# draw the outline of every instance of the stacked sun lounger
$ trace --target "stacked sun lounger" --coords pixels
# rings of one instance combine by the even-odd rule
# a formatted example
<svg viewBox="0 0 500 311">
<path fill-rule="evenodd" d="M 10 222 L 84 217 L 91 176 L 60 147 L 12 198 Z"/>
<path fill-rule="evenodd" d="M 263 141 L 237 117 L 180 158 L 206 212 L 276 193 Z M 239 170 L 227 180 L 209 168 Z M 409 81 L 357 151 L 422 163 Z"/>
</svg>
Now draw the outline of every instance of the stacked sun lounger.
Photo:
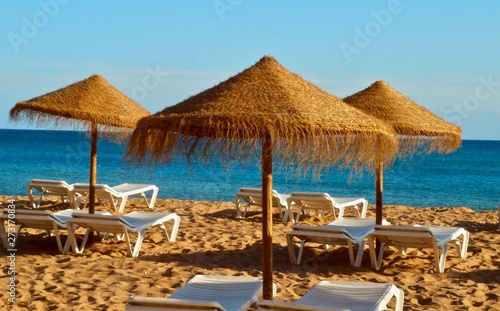
<svg viewBox="0 0 500 311">
<path fill-rule="evenodd" d="M 80 210 L 82 198 L 86 200 L 83 206 L 84 210 L 88 202 L 89 184 L 69 184 L 64 181 L 54 180 L 33 179 L 27 186 L 30 201 L 32 208 L 39 208 L 45 195 L 59 195 L 64 202 L 71 204 L 73 208 L 55 212 L 43 210 L 15 209 L 15 220 L 10 219 L 9 211 L 5 210 L 1 216 L 0 233 L 3 246 L 13 248 L 22 228 L 32 228 L 46 230 L 49 234 L 54 235 L 60 252 L 65 254 L 71 247 L 75 253 L 82 253 L 91 232 L 96 231 L 102 233 L 106 237 L 113 233 L 117 239 L 126 241 L 128 254 L 134 257 L 138 256 L 145 236 L 146 230 L 155 227 L 163 229 L 168 240 L 173 243 L 176 239 L 181 218 L 175 213 L 149 212 L 133 212 L 123 215 L 113 215 L 107 211 L 97 211 L 93 214 Z M 127 201 L 130 196 L 139 195 L 144 198 L 148 207 L 153 209 L 159 188 L 154 185 L 125 183 L 111 188 L 106 184 L 96 185 L 96 198 L 102 201 L 106 200 L 110 203 L 115 212 L 122 213 Z M 82 243 L 78 245 L 76 236 L 79 228 L 86 228 Z M 60 230 L 67 230 L 68 236 L 63 246 L 60 234 Z M 12 224 L 16 227 L 15 237 L 10 238 L 10 228 Z M 131 246 L 131 233 L 137 233 L 134 247 Z M 4 222 L 9 221 L 9 234 L 6 230 Z M 167 229 L 167 222 L 172 222 L 170 234 Z M 148 201 L 145 193 L 150 191 L 153 193 Z M 34 191 L 38 191 L 40 196 L 37 201 Z"/>
</svg>

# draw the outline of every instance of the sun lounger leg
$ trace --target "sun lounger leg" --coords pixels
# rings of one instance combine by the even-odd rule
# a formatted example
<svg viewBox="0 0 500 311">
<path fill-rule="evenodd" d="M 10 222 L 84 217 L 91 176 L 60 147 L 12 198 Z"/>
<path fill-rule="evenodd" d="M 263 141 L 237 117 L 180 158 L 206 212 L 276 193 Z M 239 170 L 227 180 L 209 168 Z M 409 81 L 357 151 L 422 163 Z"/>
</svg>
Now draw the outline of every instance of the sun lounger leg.
<svg viewBox="0 0 500 311">
<path fill-rule="evenodd" d="M 82 202 L 83 198 L 82 194 L 76 193 L 74 195 L 70 194 L 70 205 L 73 206 L 74 209 L 80 210 L 81 208 L 80 206 Z"/>
<path fill-rule="evenodd" d="M 344 213 L 345 211 L 345 207 L 339 208 L 339 213 L 337 217 L 335 211 L 335 206 L 332 210 L 332 214 L 334 218 L 334 219 L 339 218 L 343 218 Z"/>
<path fill-rule="evenodd" d="M 0 233 L 2 244 L 4 248 L 4 249 L 8 249 L 8 242 L 7 233 L 5 229 L 5 225 L 3 220 L 1 220 L 0 227 Z"/>
<path fill-rule="evenodd" d="M 41 191 L 40 196 L 38 200 L 38 203 L 35 203 L 35 200 L 33 192 L 34 188 L 29 185 L 27 187 L 29 199 L 30 199 L 30 203 L 32 208 L 36 209 L 40 207 L 42 202 L 43 196 L 45 195 L 46 191 L 44 190 Z"/>
<path fill-rule="evenodd" d="M 291 211 L 291 216 L 293 224 L 294 223 L 298 223 L 300 218 L 301 213 L 303 212 L 302 207 L 298 207 L 297 210 L 297 215 L 295 219 L 293 219 L 293 214 Z"/>
<path fill-rule="evenodd" d="M 304 252 L 305 244 L 306 240 L 304 239 L 305 240 L 301 240 L 301 242 L 297 258 L 296 263 L 298 265 L 300 265 L 302 260 L 303 252 Z"/>
<path fill-rule="evenodd" d="M 153 192 L 151 198 L 149 202 L 148 201 L 146 194 L 144 192 L 140 194 L 143 196 L 143 197 L 147 205 L 150 209 L 154 208 L 155 203 L 159 189 L 158 187 L 154 187 L 152 190 Z"/>
<path fill-rule="evenodd" d="M 235 196 L 235 202 L 236 214 L 236 218 L 242 218 L 242 215 L 240 206 L 240 202 L 238 196 Z"/>
<path fill-rule="evenodd" d="M 168 233 L 165 223 L 161 224 L 161 228 L 164 230 L 168 240 L 170 241 L 168 242 L 175 242 L 179 227 L 180 223 L 180 216 L 176 215 L 171 219 L 175 222 L 174 223 L 172 229 L 171 234 Z"/>
<path fill-rule="evenodd" d="M 361 265 L 362 258 L 364 253 L 364 247 L 365 243 L 363 239 L 359 244 L 355 262 L 354 263 L 354 267 L 360 267 Z M 349 242 L 351 248 L 352 248 L 352 244 Z M 351 263 L 352 265 L 352 262 Z"/>
<path fill-rule="evenodd" d="M 53 225 L 54 229 L 54 234 L 56 238 L 57 243 L 60 253 L 64 253 L 64 249 L 62 245 L 61 239 L 60 238 L 60 234 L 58 229 L 57 224 L 54 223 Z"/>
<path fill-rule="evenodd" d="M 21 223 L 20 225 L 18 225 L 15 236 L 15 243 L 17 246 L 17 241 L 18 241 L 21 230 L 23 226 Z M 7 248 L 9 248 L 8 246 Z"/>
<path fill-rule="evenodd" d="M 354 258 L 354 253 L 353 246 L 351 242 L 352 241 L 347 241 L 348 251 L 350 262 L 351 266 L 354 266 L 355 263 Z"/>
<path fill-rule="evenodd" d="M 110 200 L 113 207 L 117 212 L 122 213 L 124 210 L 128 197 L 129 196 L 124 196 L 126 197 L 118 198 L 116 201 Z"/>
<path fill-rule="evenodd" d="M 235 202 L 236 208 L 236 218 L 245 218 L 248 211 L 251 203 L 245 203 L 245 207 L 243 212 L 241 209 L 241 203 L 242 203 L 238 198 Z"/>
<path fill-rule="evenodd" d="M 461 252 L 461 257 L 462 259 L 466 259 L 467 255 L 468 246 L 469 242 L 470 234 L 467 230 L 464 234 L 464 238 L 461 247 L 462 247 Z"/>
<path fill-rule="evenodd" d="M 403 290 L 398 288 L 397 291 L 397 293 L 395 293 L 396 301 L 396 305 L 394 310 L 397 311 L 403 311 L 404 299 L 404 292 Z"/>
<path fill-rule="evenodd" d="M 242 218 L 245 218 L 250 206 L 250 203 L 247 203 L 245 206 L 245 210 L 244 210 Z"/>
<path fill-rule="evenodd" d="M 372 236 L 368 236 L 369 249 L 371 265 L 375 270 L 379 270 L 381 267 L 382 260 L 385 247 L 385 243 L 383 242 L 380 243 L 380 248 L 378 253 L 377 255 L 376 248 L 376 242 L 375 244 L 376 239 Z"/>
<path fill-rule="evenodd" d="M 297 260 L 295 256 L 295 246 L 293 242 L 293 236 L 289 234 L 287 234 L 287 242 L 289 254 L 290 260 L 292 264 L 293 265 L 297 265 Z"/>
<path fill-rule="evenodd" d="M 5 226 L 3 220 L 0 226 L 0 234 L 2 238 L 2 243 L 5 249 L 14 248 L 15 248 L 17 243 L 20 232 L 22 228 L 22 225 L 17 225 L 17 227 L 14 239 L 14 245 L 9 245 L 9 240 L 7 231 L 5 230 Z"/>
<path fill-rule="evenodd" d="M 442 246 L 441 252 L 439 255 L 439 249 L 437 245 L 434 245 L 434 249 L 436 265 L 436 269 L 437 273 L 443 273 L 445 269 L 446 258 L 447 254 L 448 246 L 446 243 L 443 245 Z"/>
<path fill-rule="evenodd" d="M 129 237 L 128 233 L 125 233 L 126 241 L 128 245 L 129 255 L 133 257 L 137 257 L 139 255 L 144 237 L 145 233 L 145 228 L 144 230 L 140 230 L 138 233 L 137 240 L 134 247 L 133 251 L 132 251 Z"/>
<path fill-rule="evenodd" d="M 177 237 L 178 231 L 180 224 L 180 216 L 176 215 L 174 218 L 174 224 L 170 235 L 169 242 L 175 242 Z"/>
<path fill-rule="evenodd" d="M 362 204 L 362 209 L 360 217 L 362 218 L 366 218 L 366 216 L 368 205 L 368 201 L 366 200 L 364 200 Z"/>
<path fill-rule="evenodd" d="M 289 219 L 289 211 L 288 207 L 285 207 L 284 216 L 283 214 L 282 222 L 287 222 Z"/>
<path fill-rule="evenodd" d="M 67 225 L 68 235 L 69 240 L 70 238 L 70 242 L 71 248 L 72 248 L 74 253 L 82 253 L 88 236 L 89 232 L 90 229 L 87 229 L 84 239 L 82 243 L 81 247 L 78 246 L 75 232 L 77 228 L 77 225 L 73 225 L 71 223 Z"/>
<path fill-rule="evenodd" d="M 68 252 L 70 250 L 71 246 L 71 240 L 68 235 L 67 239 L 66 240 L 63 248 L 63 252 L 62 253 L 64 254 Z"/>
<path fill-rule="evenodd" d="M 458 237 L 456 243 L 457 244 L 459 252 L 461 259 L 466 259 L 467 255 L 468 244 L 469 240 L 469 232 L 465 230 L 464 231 L 462 234 L 462 239 L 461 243 Z"/>
</svg>

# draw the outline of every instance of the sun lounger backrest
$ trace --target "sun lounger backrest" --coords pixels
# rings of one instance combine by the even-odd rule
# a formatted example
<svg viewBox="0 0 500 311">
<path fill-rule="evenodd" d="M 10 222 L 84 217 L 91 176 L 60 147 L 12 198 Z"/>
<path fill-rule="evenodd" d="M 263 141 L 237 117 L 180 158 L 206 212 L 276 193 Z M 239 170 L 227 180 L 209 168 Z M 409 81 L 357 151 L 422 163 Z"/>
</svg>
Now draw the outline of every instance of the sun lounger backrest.
<svg viewBox="0 0 500 311">
<path fill-rule="evenodd" d="M 20 209 L 16 209 L 15 212 L 16 215 L 34 215 L 45 216 L 52 215 L 54 214 L 50 211 L 44 210 L 38 210 Z M 8 211 L 7 209 L 3 209 L 3 213 L 5 214 L 9 212 Z"/>
<path fill-rule="evenodd" d="M 340 237 L 346 237 L 353 240 L 357 237 L 353 237 L 349 232 L 344 229 L 337 228 L 333 228 L 326 226 L 321 226 L 299 225 L 292 225 L 292 230 L 297 230 L 305 232 L 327 233 L 331 235 L 336 235 Z"/>
<path fill-rule="evenodd" d="M 169 299 L 177 299 L 199 301 L 216 301 L 227 310 L 246 310 L 252 303 L 257 301 L 257 297 L 262 293 L 262 279 L 256 277 L 236 276 L 197 275 L 195 276 L 170 296 Z"/>
<path fill-rule="evenodd" d="M 244 201 L 253 203 L 254 204 L 258 205 L 262 205 L 262 191 L 261 189 L 253 188 L 241 188 L 239 193 L 238 194 Z"/>
<path fill-rule="evenodd" d="M 404 302 L 404 292 L 394 285 L 385 283 L 353 282 L 329 281 L 324 280 L 318 283 L 295 303 L 296 305 L 317 306 L 326 306 L 335 305 L 348 308 L 354 310 L 386 310 L 388 302 L 395 298 L 396 300 L 396 306 L 395 310 L 401 310 Z"/>
<path fill-rule="evenodd" d="M 333 201 L 329 194 L 325 193 L 298 192 L 291 193 L 292 200 L 297 203 L 300 202 L 304 207 L 314 209 L 314 208 L 323 209 L 327 206 L 329 207 L 333 207 Z"/>
<path fill-rule="evenodd" d="M 109 185 L 105 184 L 96 184 L 95 187 L 96 192 L 107 192 L 116 193 Z M 73 185 L 74 189 L 74 191 L 78 192 L 79 191 L 84 192 L 88 192 L 90 187 L 89 184 L 84 184 L 78 183 Z"/>
<path fill-rule="evenodd" d="M 245 199 L 245 201 L 251 202 L 257 205 L 262 205 L 262 189 L 258 188 L 240 188 L 240 190 L 238 194 L 239 196 Z M 276 190 L 272 190 L 273 204 L 277 204 L 279 203 L 281 199 L 279 194 Z"/>
<path fill-rule="evenodd" d="M 429 228 L 424 226 L 375 226 L 373 234 L 376 235 L 379 240 L 386 243 L 386 245 L 391 245 L 401 247 L 410 247 L 414 248 L 425 247 L 432 247 L 436 240 L 434 236 Z"/>
<path fill-rule="evenodd" d="M 70 185 L 65 182 L 66 181 L 58 180 L 52 180 L 36 179 L 32 179 L 31 182 L 32 184 L 51 185 L 56 185 L 70 187 Z"/>
<path fill-rule="evenodd" d="M 240 192 L 257 193 L 262 193 L 262 189 L 260 188 L 252 188 L 242 187 L 241 189 L 240 187 Z"/>
<path fill-rule="evenodd" d="M 129 228 L 134 228 L 135 226 L 131 224 L 124 219 L 120 216 L 116 215 L 108 215 L 96 214 L 80 213 L 76 212 L 72 214 L 72 217 L 76 219 L 82 219 L 93 220 L 102 221 L 103 225 L 105 221 L 109 225 L 115 224 L 115 226 L 120 224 L 125 226 Z M 98 223 L 97 221 L 96 224 Z"/>
<path fill-rule="evenodd" d="M 99 184 L 95 185 L 95 187 L 96 193 L 100 192 L 101 193 L 110 193 L 114 195 L 115 196 L 120 196 L 120 194 L 111 187 L 109 185 L 105 184 Z"/>
<path fill-rule="evenodd" d="M 72 189 L 72 185 L 67 184 L 65 181 L 57 180 L 49 180 L 33 179 L 28 186 L 28 190 L 30 193 L 30 189 L 35 189 L 41 192 L 51 195 L 67 195 L 70 190 Z"/>
<path fill-rule="evenodd" d="M 44 229 L 53 229 L 54 223 L 61 227 L 65 227 L 65 223 L 61 221 L 56 217 L 50 211 L 30 210 L 16 209 L 16 216 L 13 220 L 18 224 L 22 224 L 23 226 L 31 228 Z M 7 210 L 4 208 L 2 218 L 7 219 Z"/>
</svg>

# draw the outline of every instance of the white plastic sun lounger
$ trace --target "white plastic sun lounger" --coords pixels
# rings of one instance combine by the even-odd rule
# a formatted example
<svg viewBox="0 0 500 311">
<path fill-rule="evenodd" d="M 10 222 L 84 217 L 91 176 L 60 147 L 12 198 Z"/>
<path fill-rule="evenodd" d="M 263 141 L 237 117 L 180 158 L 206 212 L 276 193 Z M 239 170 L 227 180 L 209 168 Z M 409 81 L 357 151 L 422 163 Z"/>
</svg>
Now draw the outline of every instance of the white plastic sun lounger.
<svg viewBox="0 0 500 311">
<path fill-rule="evenodd" d="M 394 297 L 394 311 L 403 311 L 404 296 L 404 292 L 394 285 L 382 283 L 360 282 L 322 281 L 294 303 L 262 300 L 257 303 L 257 310 L 275 310 L 290 311 L 294 310 L 311 311 L 340 310 L 365 311 L 375 311 L 388 310 L 387 306 Z"/>
<path fill-rule="evenodd" d="M 463 228 L 457 227 L 435 226 L 386 226 L 382 225 L 374 227 L 374 231 L 368 235 L 371 263 L 373 268 L 379 270 L 381 266 L 385 248 L 389 246 L 394 246 L 400 248 L 404 255 L 407 248 L 428 249 L 433 249 L 436 272 L 440 273 L 444 272 L 448 246 L 451 243 L 456 245 L 462 259 L 466 259 L 469 237 L 469 232 Z M 375 245 L 375 239 L 381 242 L 380 248 L 378 254 L 376 254 Z"/>
<path fill-rule="evenodd" d="M 0 226 L 0 233 L 2 237 L 2 243 L 6 249 L 9 248 L 14 248 L 20 232 L 22 228 L 33 228 L 46 230 L 51 235 L 56 237 L 57 244 L 60 252 L 64 253 L 68 251 L 70 246 L 70 239 L 68 238 L 64 246 L 62 244 L 60 236 L 60 230 L 67 230 L 67 223 L 71 218 L 72 213 L 79 210 L 72 209 L 68 209 L 57 212 L 54 212 L 42 210 L 35 210 L 15 209 L 15 217 L 10 218 L 7 209 L 4 209 L 1 216 L 2 222 Z M 4 222 L 8 222 L 9 226 L 13 224 L 17 225 L 15 237 L 12 237 L 12 231 L 5 229 Z M 80 211 L 79 212 L 85 213 L 86 212 Z"/>
<path fill-rule="evenodd" d="M 137 257 L 140 251 L 145 234 L 146 229 L 156 226 L 160 226 L 164 230 L 166 235 L 170 242 L 175 242 L 180 222 L 180 216 L 174 213 L 148 212 L 132 212 L 122 216 L 112 215 L 100 215 L 74 212 L 71 219 L 67 221 L 67 227 L 72 249 L 77 253 L 82 253 L 88 238 L 90 232 L 93 230 L 103 233 L 114 233 L 119 240 L 124 238 L 127 244 L 128 252 L 128 256 Z M 83 227 L 87 228 L 86 233 L 80 247 L 77 244 L 75 233 L 77 227 Z M 134 248 L 132 250 L 129 233 L 136 232 L 138 234 Z M 172 220 L 174 222 L 171 233 L 169 236 L 165 223 Z"/>
<path fill-rule="evenodd" d="M 262 292 L 262 278 L 243 276 L 228 276 L 196 275 L 168 298 L 129 297 L 127 301 L 128 305 L 125 311 L 130 311 L 147 310 L 151 311 L 170 310 L 206 310 L 233 311 L 246 310 L 257 301 Z"/>
<path fill-rule="evenodd" d="M 148 207 L 152 209 L 154 206 L 158 192 L 158 186 L 147 184 L 135 184 L 126 183 L 111 187 L 106 184 L 99 184 L 95 185 L 95 198 L 101 201 L 105 200 L 108 201 L 117 212 L 122 213 L 129 197 L 139 195 L 143 197 Z M 79 183 L 73 185 L 72 194 L 79 194 L 85 197 L 84 210 L 88 204 L 89 184 L 77 184 Z M 151 198 L 148 200 L 145 193 L 152 190 Z"/>
<path fill-rule="evenodd" d="M 367 200 L 363 198 L 335 197 L 331 197 L 328 193 L 304 192 L 293 192 L 287 200 L 289 211 L 290 222 L 298 223 L 301 213 L 306 211 L 315 210 L 320 216 L 326 211 L 331 212 L 334 218 L 343 218 L 346 207 L 354 207 L 359 218 L 365 218 L 366 216 L 368 204 Z M 294 207 L 296 210 L 296 216 L 294 219 L 293 215 Z M 338 208 L 338 215 L 337 217 L 336 210 Z"/>
<path fill-rule="evenodd" d="M 365 240 L 368 235 L 372 232 L 375 225 L 375 219 L 346 218 L 337 219 L 327 225 L 323 226 L 293 225 L 291 232 L 287 233 L 287 242 L 291 263 L 300 265 L 306 241 L 311 242 L 324 244 L 328 249 L 330 245 L 346 245 L 348 249 L 351 266 L 358 267 L 361 265 L 362 257 L 364 252 Z M 295 257 L 295 247 L 294 238 L 300 239 L 300 245 L 298 255 L 299 256 Z M 354 248 L 356 245 L 358 249 L 356 259 L 354 259 Z"/>
<path fill-rule="evenodd" d="M 235 205 L 238 218 L 245 218 L 250 206 L 251 205 L 262 206 L 262 188 L 240 188 L 239 192 L 235 196 Z M 285 223 L 288 219 L 288 211 L 287 198 L 291 195 L 287 194 L 279 194 L 276 190 L 272 190 L 272 198 L 273 206 L 278 208 L 278 210 L 280 217 Z M 245 205 L 244 211 L 242 213 L 241 204 Z"/>
<path fill-rule="evenodd" d="M 45 195 L 51 195 L 60 196 L 63 203 L 67 203 L 71 206 L 78 205 L 80 204 L 81 196 L 77 193 L 71 193 L 71 190 L 73 190 L 73 186 L 64 181 L 56 180 L 32 179 L 30 183 L 27 186 L 28 195 L 32 208 L 39 208 L 41 204 L 42 200 Z M 38 195 L 39 199 L 35 199 Z"/>
</svg>

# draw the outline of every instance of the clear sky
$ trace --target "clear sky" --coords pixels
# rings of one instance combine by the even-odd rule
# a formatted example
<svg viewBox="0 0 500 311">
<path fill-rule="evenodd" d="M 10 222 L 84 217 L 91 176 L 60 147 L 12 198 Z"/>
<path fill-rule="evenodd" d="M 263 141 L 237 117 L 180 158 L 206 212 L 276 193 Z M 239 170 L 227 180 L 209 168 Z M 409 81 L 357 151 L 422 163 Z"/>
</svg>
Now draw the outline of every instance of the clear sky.
<svg viewBox="0 0 500 311">
<path fill-rule="evenodd" d="M 61 0 L 14 1 L 0 0 L 0 128 L 26 128 L 26 124 L 16 124 L 8 120 L 8 112 L 16 103 L 60 88 L 99 73 L 114 86 L 153 113 L 206 89 L 253 65 L 264 55 L 273 56 L 286 68 L 338 97 L 345 97 L 363 89 L 378 80 L 385 80 L 394 88 L 441 117 L 462 127 L 464 139 L 500 140 L 500 41 L 498 37 L 500 26 L 500 1 L 428 0 L 419 1 L 411 0 L 356 1 L 212 0 L 87 1 Z"/>
</svg>

